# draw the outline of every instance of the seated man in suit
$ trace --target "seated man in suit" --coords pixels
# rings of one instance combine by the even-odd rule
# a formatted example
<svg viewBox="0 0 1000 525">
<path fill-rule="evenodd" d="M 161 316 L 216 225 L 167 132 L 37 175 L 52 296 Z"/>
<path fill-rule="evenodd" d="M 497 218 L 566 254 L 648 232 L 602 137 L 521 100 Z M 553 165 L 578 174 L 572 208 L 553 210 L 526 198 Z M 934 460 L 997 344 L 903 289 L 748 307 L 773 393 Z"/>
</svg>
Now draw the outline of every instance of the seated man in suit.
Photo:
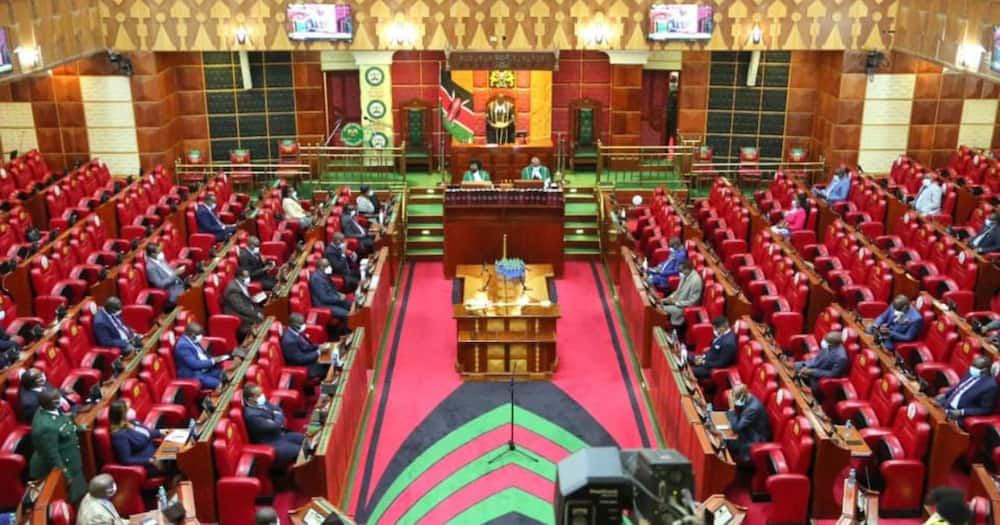
<svg viewBox="0 0 1000 525">
<path fill-rule="evenodd" d="M 819 381 L 823 378 L 837 378 L 844 377 L 849 371 L 849 362 L 840 332 L 828 332 L 821 343 L 821 349 L 813 358 L 793 363 L 797 375 L 808 380 L 814 395 L 818 400 L 820 396 Z"/>
<path fill-rule="evenodd" d="M 256 282 L 260 284 L 262 289 L 266 291 L 271 291 L 277 282 L 271 272 L 275 266 L 274 261 L 265 261 L 260 255 L 260 240 L 254 236 L 249 236 L 246 246 L 240 249 L 238 255 L 238 262 L 239 268 L 248 271 L 252 282 Z"/>
<path fill-rule="evenodd" d="M 923 318 L 919 311 L 911 305 L 910 300 L 904 295 L 899 295 L 894 298 L 892 305 L 888 308 L 866 327 L 866 331 L 875 335 L 878 342 L 887 349 L 893 350 L 896 343 L 914 341 L 921 334 Z"/>
<path fill-rule="evenodd" d="M 19 391 L 18 395 L 20 407 L 20 415 L 23 422 L 31 422 L 40 405 L 40 395 L 47 391 L 55 391 L 59 393 L 57 404 L 62 411 L 68 413 L 73 411 L 74 405 L 66 396 L 53 385 L 48 382 L 44 372 L 36 368 L 31 368 L 21 374 Z"/>
<path fill-rule="evenodd" d="M 979 253 L 983 254 L 995 252 L 1000 252 L 1000 208 L 994 209 L 990 217 L 985 220 L 982 229 L 968 241 L 968 245 Z"/>
<path fill-rule="evenodd" d="M 316 263 L 316 269 L 309 278 L 309 283 L 312 305 L 316 307 L 328 308 L 332 316 L 339 321 L 341 331 L 347 331 L 347 317 L 350 311 L 351 305 L 346 295 L 337 290 L 330 277 L 333 272 L 329 262 L 325 259 L 319 259 Z"/>
<path fill-rule="evenodd" d="M 838 168 L 834 173 L 830 184 L 825 188 L 818 188 L 814 189 L 815 194 L 828 203 L 833 203 L 847 200 L 851 186 L 851 175 L 849 170 L 845 168 Z"/>
<path fill-rule="evenodd" d="M 108 410 L 108 416 L 111 434 L 111 443 L 115 462 L 122 465 L 135 466 L 142 466 L 149 477 L 155 477 L 163 474 L 160 464 L 154 458 L 157 447 L 156 439 L 163 436 L 157 428 L 147 428 L 138 420 L 134 410 L 128 407 L 126 401 L 120 399 L 112 402 Z"/>
<path fill-rule="evenodd" d="M 341 231 L 345 237 L 358 239 L 358 247 L 357 252 L 362 257 L 366 257 L 372 252 L 374 243 L 373 238 L 363 226 L 356 220 L 357 210 L 353 206 L 349 205 L 344 208 L 341 218 Z"/>
<path fill-rule="evenodd" d="M 187 379 L 196 379 L 200 382 L 203 389 L 215 389 L 221 384 L 223 372 L 219 365 L 230 357 L 229 355 L 211 356 L 201 344 L 202 336 L 202 326 L 196 322 L 189 322 L 185 328 L 184 335 L 177 342 L 174 349 L 174 355 L 177 377 Z"/>
<path fill-rule="evenodd" d="M 246 269 L 238 269 L 233 278 L 225 289 L 222 304 L 223 314 L 238 316 L 242 321 L 237 333 L 237 338 L 240 342 L 249 334 L 252 327 L 264 319 L 262 308 L 252 300 L 248 287 L 251 281 L 249 274 Z"/>
<path fill-rule="evenodd" d="M 167 303 L 169 309 L 176 304 L 177 297 L 185 290 L 185 281 L 181 278 L 186 268 L 182 265 L 176 269 L 170 266 L 166 259 L 160 246 L 156 243 L 149 243 L 146 249 L 146 271 L 148 283 L 151 287 L 166 290 L 168 298 Z"/>
<path fill-rule="evenodd" d="M 996 379 L 991 372 L 992 361 L 984 355 L 979 355 L 973 359 L 968 371 L 956 385 L 935 398 L 936 402 L 945 409 L 949 418 L 963 421 L 965 417 L 984 416 L 993 413 L 997 399 L 998 385 Z"/>
<path fill-rule="evenodd" d="M 298 199 L 296 190 L 291 187 L 287 186 L 282 189 L 282 208 L 285 219 L 297 221 L 304 228 L 310 228 L 313 224 L 314 220 L 311 214 L 304 209 Z"/>
<path fill-rule="evenodd" d="M 678 340 L 683 340 L 686 332 L 686 323 L 683 313 L 685 308 L 700 305 L 703 288 L 703 280 L 700 274 L 694 270 L 689 261 L 684 261 L 679 264 L 679 273 L 681 277 L 676 290 L 661 301 L 665 311 L 669 316 L 671 324 L 675 331 Z"/>
<path fill-rule="evenodd" d="M 268 403 L 261 386 L 248 382 L 243 388 L 243 414 L 248 438 L 251 443 L 271 446 L 275 452 L 275 458 L 272 466 L 276 469 L 282 469 L 295 462 L 304 439 L 304 434 L 285 430 L 285 418 L 281 408 Z"/>
<path fill-rule="evenodd" d="M 490 176 L 486 171 L 482 169 L 481 164 L 478 160 L 472 160 L 469 165 L 469 169 L 463 174 L 462 182 L 490 182 Z"/>
<path fill-rule="evenodd" d="M 5 317 L 6 313 L 3 309 L 0 309 L 0 370 L 9 367 L 18 360 L 22 348 L 19 342 L 10 337 L 2 323 Z"/>
<path fill-rule="evenodd" d="M 362 185 L 360 188 L 360 192 L 355 201 L 355 203 L 360 214 L 367 216 L 377 216 L 381 210 L 381 205 L 374 191 L 369 185 Z"/>
<path fill-rule="evenodd" d="M 78 525 L 129 525 L 129 519 L 120 516 L 112 501 L 113 496 L 117 493 L 117 487 L 114 478 L 109 474 L 98 474 L 91 479 L 88 486 L 88 491 L 81 501 L 76 523 Z"/>
<path fill-rule="evenodd" d="M 281 348 L 286 364 L 294 366 L 303 366 L 308 368 L 309 379 L 324 379 L 328 373 L 329 365 L 319 363 L 320 353 L 320 347 L 308 339 L 304 331 L 306 326 L 304 317 L 298 313 L 291 313 L 288 318 L 288 326 L 280 338 Z M 336 366 L 340 366 L 339 354 L 334 350 L 331 356 L 331 360 Z"/>
<path fill-rule="evenodd" d="M 679 267 L 682 262 L 687 262 L 688 258 L 687 254 L 687 250 L 680 239 L 675 237 L 669 240 L 668 245 L 670 254 L 667 259 L 654 268 L 647 269 L 647 280 L 658 289 L 662 291 L 669 291 L 669 278 L 681 273 Z"/>
<path fill-rule="evenodd" d="M 521 178 L 524 180 L 539 180 L 544 182 L 547 187 L 551 181 L 550 171 L 546 166 L 542 165 L 540 160 L 536 155 L 530 159 L 530 164 L 522 169 L 521 174 Z"/>
<path fill-rule="evenodd" d="M 715 337 L 704 354 L 691 357 L 694 366 L 693 373 L 699 379 L 709 379 L 713 369 L 730 367 L 734 365 L 738 356 L 736 335 L 731 331 L 727 317 L 719 316 L 712 321 Z"/>
<path fill-rule="evenodd" d="M 142 348 L 143 343 L 142 337 L 134 332 L 121 318 L 122 307 L 121 300 L 113 295 L 106 300 L 103 307 L 98 309 L 92 320 L 92 330 L 96 344 L 101 347 L 121 349 L 122 353 L 128 353 Z"/>
<path fill-rule="evenodd" d="M 753 444 L 770 441 L 771 437 L 770 425 L 765 408 L 762 402 L 749 392 L 748 387 L 742 383 L 734 386 L 730 393 L 731 406 L 727 413 L 727 417 L 732 431 L 738 435 L 738 439 L 726 441 L 726 446 L 742 465 L 750 462 L 749 451 Z"/>
<path fill-rule="evenodd" d="M 205 197 L 204 201 L 196 206 L 195 216 L 199 232 L 212 234 L 217 241 L 223 241 L 229 238 L 236 230 L 236 226 L 227 226 L 221 221 L 216 213 L 217 200 L 214 194 L 210 193 Z"/>
<path fill-rule="evenodd" d="M 274 509 L 269 507 L 265 507 L 256 509 L 254 520 L 254 525 L 280 525 L 280 521 L 278 515 Z"/>
<path fill-rule="evenodd" d="M 941 210 L 943 192 L 943 188 L 932 173 L 926 173 L 922 186 L 912 201 L 912 205 L 919 215 L 924 216 L 939 213 Z"/>
<path fill-rule="evenodd" d="M 356 289 L 361 278 L 360 271 L 358 265 L 358 257 L 356 253 L 352 253 L 348 254 L 344 235 L 339 232 L 335 232 L 332 241 L 327 245 L 324 251 L 324 257 L 330 264 L 333 271 L 333 275 L 338 275 L 344 279 L 344 287 L 348 292 L 352 292 Z"/>
</svg>

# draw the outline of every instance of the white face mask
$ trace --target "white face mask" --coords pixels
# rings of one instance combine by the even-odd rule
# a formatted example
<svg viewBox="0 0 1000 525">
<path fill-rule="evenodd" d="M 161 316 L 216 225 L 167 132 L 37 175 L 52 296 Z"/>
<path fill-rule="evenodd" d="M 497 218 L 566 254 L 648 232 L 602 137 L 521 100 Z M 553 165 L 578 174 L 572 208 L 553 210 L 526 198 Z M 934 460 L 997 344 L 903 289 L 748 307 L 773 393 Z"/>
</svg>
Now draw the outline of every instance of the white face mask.
<svg viewBox="0 0 1000 525">
<path fill-rule="evenodd" d="M 738 399 L 734 400 L 734 405 L 737 407 L 742 407 L 745 405 L 746 401 L 745 399 Z"/>
<path fill-rule="evenodd" d="M 256 399 L 255 401 L 257 405 L 259 405 L 263 406 L 266 402 L 266 398 L 264 394 L 260 394 Z"/>
<path fill-rule="evenodd" d="M 1 309 L 0 310 L 0 321 L 4 320 L 6 316 L 6 314 L 5 310 Z"/>
<path fill-rule="evenodd" d="M 260 251 L 259 247 L 251 247 L 250 250 L 253 254 L 258 255 L 259 255 Z"/>
<path fill-rule="evenodd" d="M 241 281 L 244 286 L 248 286 L 250 283 L 250 278 L 246 277 L 244 278 L 242 278 Z"/>
<path fill-rule="evenodd" d="M 331 267 L 325 267 L 324 270 L 323 270 L 326 275 L 330 275 L 334 272 L 333 271 Z"/>
<path fill-rule="evenodd" d="M 821 348 L 824 350 L 828 350 L 830 347 L 829 343 L 825 340 L 821 342 Z"/>
<path fill-rule="evenodd" d="M 157 253 L 156 259 L 162 262 L 166 261 L 165 260 L 165 257 L 163 253 L 162 252 L 158 254 Z"/>
<path fill-rule="evenodd" d="M 134 409 L 130 408 L 127 411 L 126 418 L 128 421 L 132 421 L 136 419 L 136 413 Z"/>
<path fill-rule="evenodd" d="M 931 184 L 931 180 L 929 179 L 925 179 L 923 182 L 923 186 L 928 186 Z"/>
<path fill-rule="evenodd" d="M 117 492 L 117 486 L 114 482 L 108 490 L 107 495 L 107 499 L 111 499 Z"/>
<path fill-rule="evenodd" d="M 47 379 L 44 373 L 39 377 L 39 381 L 41 385 L 45 385 L 47 383 Z"/>
<path fill-rule="evenodd" d="M 194 336 L 194 338 L 193 338 L 195 342 L 200 344 L 200 343 L 202 340 L 203 336 L 201 334 Z"/>
</svg>

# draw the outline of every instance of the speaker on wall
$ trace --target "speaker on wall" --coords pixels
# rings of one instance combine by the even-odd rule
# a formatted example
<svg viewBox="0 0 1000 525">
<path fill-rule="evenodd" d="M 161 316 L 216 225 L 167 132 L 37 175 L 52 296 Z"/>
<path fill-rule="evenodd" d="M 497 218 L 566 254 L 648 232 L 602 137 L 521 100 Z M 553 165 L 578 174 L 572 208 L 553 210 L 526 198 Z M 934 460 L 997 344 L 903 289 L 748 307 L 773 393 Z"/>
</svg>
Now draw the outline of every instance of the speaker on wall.
<svg viewBox="0 0 1000 525">
<path fill-rule="evenodd" d="M 632 488 L 624 473 L 618 447 L 596 447 L 583 449 L 569 456 L 558 464 L 555 488 L 555 524 L 560 525 L 601 525 L 622 523 L 622 512 L 631 507 L 632 497 Z"/>
</svg>

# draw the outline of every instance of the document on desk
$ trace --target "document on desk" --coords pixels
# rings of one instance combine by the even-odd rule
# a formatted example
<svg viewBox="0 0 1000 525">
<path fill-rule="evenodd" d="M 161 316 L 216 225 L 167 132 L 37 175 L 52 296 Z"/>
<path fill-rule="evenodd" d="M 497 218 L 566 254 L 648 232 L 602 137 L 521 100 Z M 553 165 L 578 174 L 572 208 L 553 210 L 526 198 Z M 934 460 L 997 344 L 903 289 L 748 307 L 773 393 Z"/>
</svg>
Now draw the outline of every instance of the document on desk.
<svg viewBox="0 0 1000 525">
<path fill-rule="evenodd" d="M 256 303 L 260 303 L 265 301 L 267 298 L 267 293 L 262 291 L 257 293 L 252 297 L 252 301 Z"/>
<path fill-rule="evenodd" d="M 309 508 L 303 518 L 303 523 L 306 525 L 321 525 L 326 518 L 313 508 Z"/>
<path fill-rule="evenodd" d="M 164 441 L 168 441 L 174 443 L 183 444 L 187 442 L 190 437 L 190 429 L 173 429 L 164 437 Z"/>
</svg>

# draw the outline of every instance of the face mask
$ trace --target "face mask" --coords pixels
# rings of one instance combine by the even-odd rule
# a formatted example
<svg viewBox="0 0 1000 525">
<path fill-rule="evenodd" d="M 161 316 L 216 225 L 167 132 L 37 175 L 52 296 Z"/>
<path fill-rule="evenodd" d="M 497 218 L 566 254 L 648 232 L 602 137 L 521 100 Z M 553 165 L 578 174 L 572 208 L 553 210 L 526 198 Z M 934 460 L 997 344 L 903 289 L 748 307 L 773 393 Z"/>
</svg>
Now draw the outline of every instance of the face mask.
<svg viewBox="0 0 1000 525">
<path fill-rule="evenodd" d="M 163 253 L 159 253 L 156 257 L 158 260 L 162 262 L 165 261 L 165 257 Z"/>
<path fill-rule="evenodd" d="M 821 347 L 824 351 L 825 350 L 829 349 L 830 346 L 828 342 L 824 340 L 824 341 L 821 342 Z"/>
<path fill-rule="evenodd" d="M 266 398 L 263 394 L 259 394 L 261 395 L 257 396 L 256 401 L 255 401 L 257 405 L 264 405 L 266 402 Z"/>
<path fill-rule="evenodd" d="M 195 342 L 200 344 L 200 343 L 202 340 L 203 336 L 201 334 L 194 336 L 194 338 L 193 338 Z"/>
<path fill-rule="evenodd" d="M 136 413 L 134 409 L 130 408 L 127 411 L 126 418 L 129 422 L 136 419 Z"/>
<path fill-rule="evenodd" d="M 242 278 L 241 281 L 244 286 L 248 286 L 250 283 L 250 278 L 246 277 L 244 278 Z"/>
<path fill-rule="evenodd" d="M 297 199 L 297 192 L 294 192 L 294 191 L 289 194 L 289 197 L 293 199 Z"/>
<path fill-rule="evenodd" d="M 108 490 L 107 495 L 108 499 L 112 498 L 117 492 L 117 486 L 114 482 Z"/>
<path fill-rule="evenodd" d="M 214 201 L 205 201 L 206 206 L 213 209 L 216 207 L 216 202 Z"/>
<path fill-rule="evenodd" d="M 931 181 L 930 179 L 925 179 L 923 182 L 923 186 L 925 186 L 925 187 L 930 185 Z"/>
<path fill-rule="evenodd" d="M 305 329 L 305 325 L 300 325 L 292 328 L 298 333 L 303 333 Z"/>
<path fill-rule="evenodd" d="M 249 248 L 254 255 L 259 255 L 260 251 L 259 247 L 255 247 L 257 246 Z"/>
<path fill-rule="evenodd" d="M 0 309 L 0 321 L 4 320 L 6 315 L 6 314 L 5 310 Z"/>
<path fill-rule="evenodd" d="M 744 406 L 746 402 L 745 399 L 738 399 L 734 401 L 734 405 L 737 407 L 742 407 Z"/>
<path fill-rule="evenodd" d="M 43 385 L 47 383 L 47 379 L 44 373 L 39 376 L 39 384 L 42 385 Z"/>
<path fill-rule="evenodd" d="M 969 375 L 973 377 L 980 377 L 982 373 L 982 370 L 973 366 L 969 368 Z"/>
<path fill-rule="evenodd" d="M 983 223 L 987 226 L 992 226 L 994 223 L 995 222 L 991 219 L 986 219 Z M 1 320 L 3 318 L 1 317 L 0 317 Z"/>
<path fill-rule="evenodd" d="M 325 267 L 323 270 L 323 271 L 326 275 L 330 275 L 334 272 L 333 271 L 331 267 Z"/>
<path fill-rule="evenodd" d="M 350 214 L 352 217 L 356 216 L 357 212 L 356 210 L 351 210 Z"/>
</svg>

